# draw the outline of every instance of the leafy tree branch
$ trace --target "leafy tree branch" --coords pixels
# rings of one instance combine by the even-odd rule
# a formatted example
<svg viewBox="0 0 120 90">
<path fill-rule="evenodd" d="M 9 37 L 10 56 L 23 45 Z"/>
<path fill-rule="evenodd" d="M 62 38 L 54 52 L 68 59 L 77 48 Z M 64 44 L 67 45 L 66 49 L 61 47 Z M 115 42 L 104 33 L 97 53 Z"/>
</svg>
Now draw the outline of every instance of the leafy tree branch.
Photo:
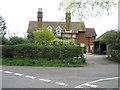
<svg viewBox="0 0 120 90">
<path fill-rule="evenodd" d="M 115 8 L 119 5 L 117 5 L 119 1 L 117 0 L 63 0 L 60 4 L 60 8 L 58 9 L 68 10 L 72 10 L 70 11 L 74 14 L 72 15 L 78 15 L 78 18 L 81 20 L 88 19 L 90 17 L 94 17 L 99 16 L 106 12 L 107 12 L 107 15 L 110 15 L 112 13 L 111 10 L 113 8 Z"/>
</svg>

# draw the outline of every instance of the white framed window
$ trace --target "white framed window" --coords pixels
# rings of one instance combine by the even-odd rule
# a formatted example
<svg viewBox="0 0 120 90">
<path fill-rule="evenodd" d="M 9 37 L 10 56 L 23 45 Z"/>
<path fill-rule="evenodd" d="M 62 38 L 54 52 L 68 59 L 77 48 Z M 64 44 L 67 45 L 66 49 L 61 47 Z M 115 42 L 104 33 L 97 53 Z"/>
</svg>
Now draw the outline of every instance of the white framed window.
<svg viewBox="0 0 120 90">
<path fill-rule="evenodd" d="M 56 29 L 56 35 L 61 36 L 61 33 L 62 29 L 59 25 Z"/>
<path fill-rule="evenodd" d="M 48 30 L 52 32 L 53 28 L 50 26 L 48 26 L 47 29 Z"/>
<path fill-rule="evenodd" d="M 71 32 L 72 32 L 71 28 L 69 31 L 67 31 L 65 28 L 65 32 Z"/>
</svg>

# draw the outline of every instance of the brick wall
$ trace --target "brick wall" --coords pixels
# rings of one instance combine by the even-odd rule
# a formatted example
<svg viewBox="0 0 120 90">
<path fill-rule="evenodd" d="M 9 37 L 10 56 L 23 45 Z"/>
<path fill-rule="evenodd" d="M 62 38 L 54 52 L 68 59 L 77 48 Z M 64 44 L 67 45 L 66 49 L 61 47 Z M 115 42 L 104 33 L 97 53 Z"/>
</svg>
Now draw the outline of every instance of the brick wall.
<svg viewBox="0 0 120 90">
<path fill-rule="evenodd" d="M 95 37 L 87 38 L 86 39 L 85 32 L 81 32 L 79 33 L 78 34 L 76 40 L 78 43 L 85 43 L 87 47 L 87 50 L 85 50 L 89 53 L 92 53 L 93 52 L 92 48 L 93 50 L 93 40 L 95 40 Z"/>
<path fill-rule="evenodd" d="M 86 41 L 85 32 L 81 32 L 80 34 L 79 32 L 76 38 L 77 42 L 80 43 L 85 43 L 86 45 Z"/>
</svg>

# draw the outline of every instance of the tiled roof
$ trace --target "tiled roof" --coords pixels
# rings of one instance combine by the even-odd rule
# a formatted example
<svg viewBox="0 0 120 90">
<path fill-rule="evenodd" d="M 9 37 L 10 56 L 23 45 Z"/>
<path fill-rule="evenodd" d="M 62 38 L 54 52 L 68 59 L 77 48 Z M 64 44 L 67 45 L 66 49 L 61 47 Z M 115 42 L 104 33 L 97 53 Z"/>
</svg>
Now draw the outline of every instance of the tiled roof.
<svg viewBox="0 0 120 90">
<path fill-rule="evenodd" d="M 85 32 L 86 36 L 87 37 L 96 37 L 97 35 L 94 29 L 95 28 L 86 28 L 86 34 Z"/>
<path fill-rule="evenodd" d="M 53 31 L 56 30 L 56 29 L 59 25 L 62 29 L 62 31 L 63 33 L 66 28 L 66 22 L 48 22 L 50 21 L 46 22 L 48 21 L 42 23 L 42 25 L 43 28 L 48 28 L 46 27 L 51 26 L 53 29 Z M 71 22 L 71 27 L 72 33 L 78 33 L 79 30 L 85 30 L 85 26 L 83 22 Z M 29 24 L 27 32 L 28 32 L 28 33 L 33 31 L 34 30 L 38 28 L 37 25 L 37 21 L 30 21 Z"/>
</svg>

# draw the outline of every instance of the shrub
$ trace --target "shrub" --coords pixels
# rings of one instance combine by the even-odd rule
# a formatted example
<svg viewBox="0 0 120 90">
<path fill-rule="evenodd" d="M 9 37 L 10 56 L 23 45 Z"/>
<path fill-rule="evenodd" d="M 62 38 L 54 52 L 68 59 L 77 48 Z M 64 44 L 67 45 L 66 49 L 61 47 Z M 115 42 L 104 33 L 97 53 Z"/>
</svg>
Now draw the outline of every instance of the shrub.
<svg viewBox="0 0 120 90">
<path fill-rule="evenodd" d="M 2 57 L 13 57 L 13 50 L 14 50 L 13 46 L 7 45 L 1 45 L 2 49 Z"/>
<path fill-rule="evenodd" d="M 60 46 L 71 45 L 75 45 L 75 43 L 71 40 L 64 40 L 56 38 L 57 39 L 52 40 L 50 43 L 51 45 Z"/>
<path fill-rule="evenodd" d="M 14 57 L 17 58 L 37 58 L 36 54 L 38 49 L 38 47 L 33 44 L 20 44 L 12 46 L 14 47 L 13 54 Z"/>
<path fill-rule="evenodd" d="M 56 38 L 54 34 L 50 31 L 43 29 L 42 30 L 38 30 L 40 31 L 34 33 L 34 39 L 35 43 L 39 43 L 53 40 Z"/>
<path fill-rule="evenodd" d="M 109 45 L 111 46 L 109 47 L 113 50 L 119 50 L 120 48 L 120 31 L 110 30 L 112 31 L 108 31 L 104 34 L 103 35 L 100 40 L 100 41 Z"/>
<path fill-rule="evenodd" d="M 63 59 L 76 57 L 81 56 L 82 52 L 81 54 L 81 47 L 78 45 L 74 45 L 58 46 L 51 46 L 53 45 L 49 46 L 45 46 L 37 44 L 19 44 L 17 45 L 9 46 L 5 46 L 8 47 L 4 50 L 3 57 L 8 57 L 12 56 L 16 58 L 40 58 L 55 59 Z M 7 53 L 11 53 L 13 55 L 8 56 L 10 55 Z"/>
<path fill-rule="evenodd" d="M 28 42 L 28 40 L 21 37 L 13 36 L 15 37 L 11 37 L 9 38 L 10 44 L 11 45 L 22 44 L 26 42 Z"/>
<path fill-rule="evenodd" d="M 72 45 L 76 45 L 76 43 L 74 41 L 70 40 L 64 40 L 56 38 L 56 39 L 49 41 L 45 42 L 41 42 L 40 44 L 46 46 L 63 46 Z"/>
<path fill-rule="evenodd" d="M 116 62 L 120 63 L 120 51 L 118 50 L 112 50 L 110 54 L 111 54 L 111 57 L 115 60 L 113 61 L 118 61 Z"/>
<path fill-rule="evenodd" d="M 10 40 L 4 37 L 0 37 L 1 44 L 0 42 L 0 44 L 3 45 L 8 45 L 12 42 L 8 41 Z"/>
</svg>

